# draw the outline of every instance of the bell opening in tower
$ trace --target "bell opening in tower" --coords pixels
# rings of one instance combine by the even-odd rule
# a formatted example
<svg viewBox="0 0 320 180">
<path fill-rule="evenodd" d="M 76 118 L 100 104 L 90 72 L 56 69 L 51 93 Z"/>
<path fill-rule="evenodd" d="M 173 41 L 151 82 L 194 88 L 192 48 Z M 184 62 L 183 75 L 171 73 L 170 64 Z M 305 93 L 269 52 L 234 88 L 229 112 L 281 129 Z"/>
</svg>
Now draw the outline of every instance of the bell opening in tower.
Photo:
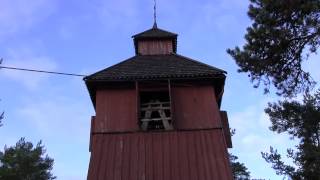
<svg viewBox="0 0 320 180">
<path fill-rule="evenodd" d="M 169 92 L 167 91 L 152 91 L 148 92 L 140 92 L 140 125 L 141 129 L 145 131 L 150 130 L 172 130 L 172 123 L 171 114 L 170 99 Z"/>
</svg>

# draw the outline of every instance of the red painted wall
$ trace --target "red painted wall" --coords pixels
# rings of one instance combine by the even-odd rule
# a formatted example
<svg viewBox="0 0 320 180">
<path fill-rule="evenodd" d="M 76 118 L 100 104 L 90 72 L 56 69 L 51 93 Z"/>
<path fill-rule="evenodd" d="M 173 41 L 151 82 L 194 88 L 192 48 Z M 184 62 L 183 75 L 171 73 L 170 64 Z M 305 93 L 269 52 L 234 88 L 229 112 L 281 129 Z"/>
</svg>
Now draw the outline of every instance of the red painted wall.
<svg viewBox="0 0 320 180">
<path fill-rule="evenodd" d="M 228 148 L 232 148 L 232 142 L 230 130 L 229 125 L 227 113 L 226 111 L 220 111 L 221 118 L 224 134 L 226 143 Z"/>
<path fill-rule="evenodd" d="M 231 171 L 226 147 L 221 129 L 212 129 L 210 130 L 182 131 L 173 131 L 141 133 L 130 133 L 102 134 L 94 135 L 93 140 L 93 150 L 91 155 L 88 176 L 88 180 L 156 180 L 232 180 Z"/>
<path fill-rule="evenodd" d="M 139 41 L 138 44 L 138 50 L 139 54 L 143 55 L 147 55 L 164 54 L 169 54 L 173 52 L 173 44 L 172 40 L 148 40 L 144 41 Z"/>
<path fill-rule="evenodd" d="M 218 107 L 214 93 L 214 88 L 211 86 L 180 86 L 172 85 L 171 90 L 171 99 L 173 107 L 172 108 L 174 112 L 174 127 L 178 129 L 203 129 L 210 128 L 221 127 L 221 122 L 220 115 Z"/>
<path fill-rule="evenodd" d="M 109 132 L 134 131 L 139 129 L 137 115 L 137 98 L 135 89 L 105 89 L 101 90 L 97 90 L 96 97 L 96 115 L 95 119 L 94 128 L 95 133 L 100 132 Z"/>
</svg>

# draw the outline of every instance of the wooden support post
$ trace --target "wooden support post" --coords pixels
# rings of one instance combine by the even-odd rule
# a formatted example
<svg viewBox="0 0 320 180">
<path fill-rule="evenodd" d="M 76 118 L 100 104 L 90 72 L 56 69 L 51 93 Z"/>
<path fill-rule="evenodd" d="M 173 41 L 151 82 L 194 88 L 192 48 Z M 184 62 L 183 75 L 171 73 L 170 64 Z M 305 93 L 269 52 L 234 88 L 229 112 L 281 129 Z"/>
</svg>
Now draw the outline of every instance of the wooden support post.
<svg viewBox="0 0 320 180">
<path fill-rule="evenodd" d="M 170 102 L 160 102 L 159 100 L 155 100 L 157 101 L 142 104 L 141 111 L 144 111 L 145 113 L 144 118 L 139 121 L 142 121 L 142 125 L 141 126 L 142 130 L 148 130 L 148 128 L 149 122 L 154 121 L 161 121 L 163 126 L 165 130 L 172 130 L 173 128 L 171 124 L 170 125 L 169 120 L 171 120 L 171 117 L 167 117 L 165 110 L 169 110 L 170 108 Z M 153 118 L 151 117 L 153 112 L 157 112 L 159 116 L 159 118 Z"/>
<path fill-rule="evenodd" d="M 171 86 L 171 82 L 169 78 L 168 81 L 168 87 L 169 95 L 170 109 L 171 123 L 171 128 L 174 129 L 173 126 L 174 128 L 174 111 L 173 106 L 174 108 L 173 103 L 172 97 Z"/>
</svg>

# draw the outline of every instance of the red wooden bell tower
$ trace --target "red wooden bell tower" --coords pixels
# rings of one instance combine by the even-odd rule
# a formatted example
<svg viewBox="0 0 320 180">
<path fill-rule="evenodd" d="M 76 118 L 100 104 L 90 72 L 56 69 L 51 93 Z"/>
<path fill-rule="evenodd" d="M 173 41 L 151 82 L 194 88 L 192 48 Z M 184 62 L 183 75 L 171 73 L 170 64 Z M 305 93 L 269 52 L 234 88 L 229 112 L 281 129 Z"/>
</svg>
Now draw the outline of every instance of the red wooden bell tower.
<svg viewBox="0 0 320 180">
<path fill-rule="evenodd" d="M 232 178 L 227 149 L 231 147 L 231 140 L 226 112 L 219 110 L 222 98 L 226 72 L 222 70 L 177 54 L 177 34 L 160 29 L 155 26 L 153 28 L 133 36 L 136 55 L 115 65 L 84 78 L 97 114 L 92 117 L 91 124 L 90 149 L 91 155 L 88 176 L 88 180 L 118 180 L 220 180 L 228 180 Z"/>
</svg>

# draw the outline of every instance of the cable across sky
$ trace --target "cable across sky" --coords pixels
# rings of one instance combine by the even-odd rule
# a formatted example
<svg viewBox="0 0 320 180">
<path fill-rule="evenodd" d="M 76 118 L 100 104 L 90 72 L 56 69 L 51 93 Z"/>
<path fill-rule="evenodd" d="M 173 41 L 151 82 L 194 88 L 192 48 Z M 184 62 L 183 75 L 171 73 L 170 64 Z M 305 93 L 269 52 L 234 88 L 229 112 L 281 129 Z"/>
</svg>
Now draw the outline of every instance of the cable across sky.
<svg viewBox="0 0 320 180">
<path fill-rule="evenodd" d="M 3 66 L 0 66 L 0 69 L 8 69 L 12 70 L 25 71 L 33 72 L 42 73 L 52 74 L 63 75 L 71 76 L 84 77 L 88 75 L 77 74 L 71 73 L 58 72 L 54 71 L 39 70 L 35 69 L 20 68 L 16 67 Z"/>
</svg>

